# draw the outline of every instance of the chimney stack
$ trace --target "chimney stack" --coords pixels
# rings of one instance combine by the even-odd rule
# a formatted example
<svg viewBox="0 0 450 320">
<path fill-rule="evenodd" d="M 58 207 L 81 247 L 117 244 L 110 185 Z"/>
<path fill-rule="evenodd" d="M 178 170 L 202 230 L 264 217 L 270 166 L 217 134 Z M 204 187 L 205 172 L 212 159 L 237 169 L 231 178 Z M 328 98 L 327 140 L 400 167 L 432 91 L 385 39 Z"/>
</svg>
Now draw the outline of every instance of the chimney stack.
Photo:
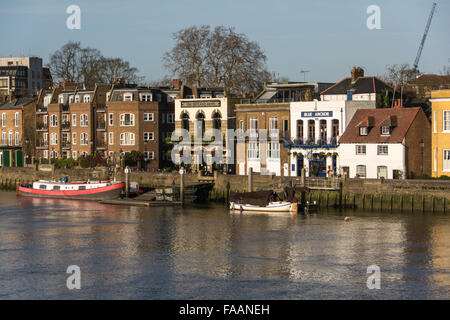
<svg viewBox="0 0 450 320">
<path fill-rule="evenodd" d="M 361 77 L 364 77 L 364 70 L 360 67 L 358 67 L 354 66 L 351 72 L 352 78 L 352 83 L 356 82 L 357 79 Z"/>
</svg>

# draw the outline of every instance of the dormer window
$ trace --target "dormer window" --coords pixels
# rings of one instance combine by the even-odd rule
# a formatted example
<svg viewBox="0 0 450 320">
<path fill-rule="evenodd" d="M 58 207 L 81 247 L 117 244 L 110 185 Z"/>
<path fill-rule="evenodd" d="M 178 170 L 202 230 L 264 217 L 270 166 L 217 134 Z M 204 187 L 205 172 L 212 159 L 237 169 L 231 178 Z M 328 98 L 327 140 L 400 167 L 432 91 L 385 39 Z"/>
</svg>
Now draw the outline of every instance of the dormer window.
<svg viewBox="0 0 450 320">
<path fill-rule="evenodd" d="M 75 103 L 79 103 L 80 101 L 80 95 L 76 95 L 75 98 Z"/>
<path fill-rule="evenodd" d="M 73 103 L 74 97 L 75 96 L 71 95 L 69 97 L 69 103 Z"/>
<path fill-rule="evenodd" d="M 148 102 L 152 101 L 152 95 L 150 94 L 141 94 L 140 97 L 141 99 L 140 100 L 144 102 Z"/>
<path fill-rule="evenodd" d="M 133 94 L 131 93 L 125 93 L 124 96 L 124 101 L 132 101 L 133 99 Z"/>
<path fill-rule="evenodd" d="M 83 98 L 84 103 L 89 103 L 90 101 L 90 96 L 89 95 L 85 95 Z"/>
<path fill-rule="evenodd" d="M 59 103 L 62 104 L 64 103 L 64 96 L 63 95 L 59 95 L 58 100 L 59 98 Z"/>
<path fill-rule="evenodd" d="M 194 95 L 186 95 L 186 99 L 194 99 Z"/>
<path fill-rule="evenodd" d="M 367 136 L 368 134 L 368 127 L 361 127 L 360 126 L 359 131 L 360 136 Z"/>
<path fill-rule="evenodd" d="M 381 135 L 390 135 L 391 133 L 391 128 L 388 126 L 382 126 L 381 129 Z"/>
</svg>

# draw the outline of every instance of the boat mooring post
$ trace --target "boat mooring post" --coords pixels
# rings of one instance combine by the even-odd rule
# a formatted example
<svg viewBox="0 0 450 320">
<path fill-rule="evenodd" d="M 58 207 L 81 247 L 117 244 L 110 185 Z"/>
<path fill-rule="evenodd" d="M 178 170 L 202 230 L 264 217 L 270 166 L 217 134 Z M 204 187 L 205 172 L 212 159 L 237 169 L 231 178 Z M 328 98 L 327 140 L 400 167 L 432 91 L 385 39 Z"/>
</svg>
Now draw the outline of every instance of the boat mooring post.
<svg viewBox="0 0 450 320">
<path fill-rule="evenodd" d="M 130 170 L 128 166 L 124 168 L 125 176 L 125 194 L 128 199 L 129 195 L 129 183 L 130 185 L 129 176 L 129 172 Z"/>
<path fill-rule="evenodd" d="M 180 174 L 180 200 L 182 205 L 184 205 L 184 170 L 182 167 L 179 172 Z"/>
</svg>

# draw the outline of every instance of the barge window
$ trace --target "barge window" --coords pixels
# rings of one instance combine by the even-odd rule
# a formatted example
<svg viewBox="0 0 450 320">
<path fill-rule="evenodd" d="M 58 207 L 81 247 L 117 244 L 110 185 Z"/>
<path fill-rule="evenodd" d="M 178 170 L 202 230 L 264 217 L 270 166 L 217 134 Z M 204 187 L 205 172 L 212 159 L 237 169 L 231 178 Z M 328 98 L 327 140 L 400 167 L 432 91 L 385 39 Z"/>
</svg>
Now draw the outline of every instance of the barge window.
<svg viewBox="0 0 450 320">
<path fill-rule="evenodd" d="M 86 190 L 86 186 L 79 186 L 79 190 Z"/>
<path fill-rule="evenodd" d="M 53 186 L 53 190 L 60 190 L 60 186 Z"/>
<path fill-rule="evenodd" d="M 45 185 L 41 185 L 40 184 L 39 189 L 45 190 L 47 186 Z"/>
</svg>

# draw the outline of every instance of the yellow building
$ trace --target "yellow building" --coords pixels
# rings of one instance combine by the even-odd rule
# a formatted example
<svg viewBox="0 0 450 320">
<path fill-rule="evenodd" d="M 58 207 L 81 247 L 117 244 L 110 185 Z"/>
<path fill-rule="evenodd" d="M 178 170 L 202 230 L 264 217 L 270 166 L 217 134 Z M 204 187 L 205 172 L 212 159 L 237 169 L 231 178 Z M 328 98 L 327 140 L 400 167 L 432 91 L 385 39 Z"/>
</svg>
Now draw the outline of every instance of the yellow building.
<svg viewBox="0 0 450 320">
<path fill-rule="evenodd" d="M 437 90 L 431 92 L 432 114 L 432 157 L 433 161 L 432 166 L 432 177 L 439 177 L 443 175 L 450 176 L 450 90 Z"/>
</svg>

